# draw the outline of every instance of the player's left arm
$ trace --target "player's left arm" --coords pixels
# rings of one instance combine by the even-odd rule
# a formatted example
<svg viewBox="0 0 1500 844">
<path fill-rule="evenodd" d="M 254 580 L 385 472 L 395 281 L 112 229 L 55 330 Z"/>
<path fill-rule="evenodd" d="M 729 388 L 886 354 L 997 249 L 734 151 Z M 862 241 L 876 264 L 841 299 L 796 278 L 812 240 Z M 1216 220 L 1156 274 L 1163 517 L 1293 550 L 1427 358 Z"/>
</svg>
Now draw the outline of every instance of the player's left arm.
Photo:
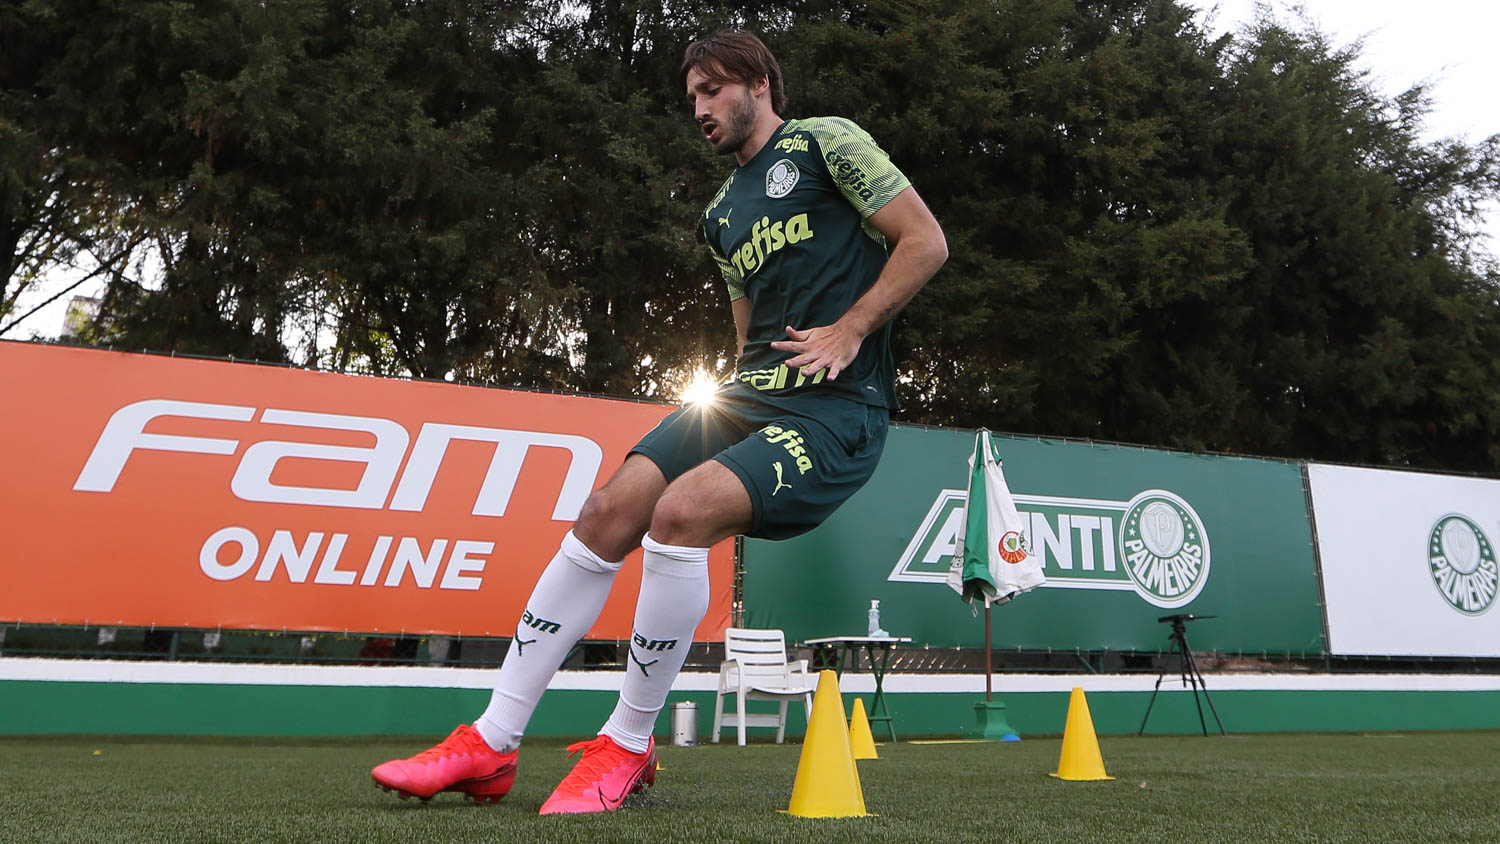
<svg viewBox="0 0 1500 844">
<path fill-rule="evenodd" d="M 834 380 L 855 358 L 865 337 L 895 316 L 941 267 L 948 255 L 946 240 L 939 224 L 913 188 L 908 186 L 868 218 L 869 222 L 894 245 L 878 280 L 843 316 L 831 325 L 801 329 L 787 325 L 788 340 L 771 342 L 772 348 L 797 353 L 784 363 L 809 375 L 826 368 L 829 380 Z"/>
</svg>

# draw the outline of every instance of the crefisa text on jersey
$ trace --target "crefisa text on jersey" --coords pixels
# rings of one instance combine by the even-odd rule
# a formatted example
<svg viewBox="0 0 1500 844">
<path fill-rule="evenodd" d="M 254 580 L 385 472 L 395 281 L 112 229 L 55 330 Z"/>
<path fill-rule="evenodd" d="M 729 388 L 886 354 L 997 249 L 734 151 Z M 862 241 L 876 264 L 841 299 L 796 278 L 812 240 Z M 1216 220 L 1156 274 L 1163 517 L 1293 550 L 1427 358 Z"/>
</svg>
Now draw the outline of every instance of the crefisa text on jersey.
<svg viewBox="0 0 1500 844">
<path fill-rule="evenodd" d="M 749 239 L 732 253 L 732 262 L 742 275 L 752 275 L 763 266 L 768 256 L 789 245 L 812 239 L 814 235 L 806 213 L 800 213 L 787 220 L 772 222 L 768 216 L 764 216 L 752 226 Z"/>
</svg>

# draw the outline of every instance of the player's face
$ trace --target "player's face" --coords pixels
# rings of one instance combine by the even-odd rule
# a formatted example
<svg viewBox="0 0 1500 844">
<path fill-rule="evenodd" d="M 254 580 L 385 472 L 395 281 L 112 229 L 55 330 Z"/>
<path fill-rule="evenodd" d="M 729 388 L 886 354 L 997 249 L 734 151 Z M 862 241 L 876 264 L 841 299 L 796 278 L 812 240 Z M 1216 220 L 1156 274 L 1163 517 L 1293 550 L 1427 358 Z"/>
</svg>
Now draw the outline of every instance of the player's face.
<svg viewBox="0 0 1500 844">
<path fill-rule="evenodd" d="M 748 86 L 742 83 L 709 78 L 694 68 L 689 70 L 686 79 L 688 100 L 692 106 L 694 117 L 714 151 L 719 154 L 736 154 L 751 136 L 756 119 L 756 102 Z"/>
</svg>

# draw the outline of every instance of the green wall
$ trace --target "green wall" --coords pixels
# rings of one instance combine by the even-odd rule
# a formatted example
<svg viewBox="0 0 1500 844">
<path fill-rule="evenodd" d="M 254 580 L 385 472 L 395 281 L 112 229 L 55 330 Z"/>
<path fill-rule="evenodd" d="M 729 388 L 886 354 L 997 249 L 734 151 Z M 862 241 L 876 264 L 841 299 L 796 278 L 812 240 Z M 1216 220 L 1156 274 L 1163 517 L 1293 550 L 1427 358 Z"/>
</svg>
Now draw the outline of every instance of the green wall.
<svg viewBox="0 0 1500 844">
<path fill-rule="evenodd" d="M 150 734 L 239 736 L 442 735 L 481 712 L 488 700 L 488 691 L 354 686 L 349 687 L 17 681 L 0 681 L 0 734 Z M 1500 691 L 1261 691 L 1227 690 L 1213 693 L 1214 702 L 1229 732 L 1371 731 L 1500 729 Z M 964 693 L 900 693 L 887 695 L 899 738 L 963 735 L 975 728 L 974 706 L 984 695 Z M 605 721 L 617 698 L 614 691 L 552 690 L 545 695 L 528 733 L 537 736 L 585 736 Z M 1064 691 L 1001 694 L 1010 724 L 1024 737 L 1061 734 L 1070 696 Z M 1139 727 L 1150 693 L 1143 692 L 1094 692 L 1087 697 L 1098 734 L 1133 734 Z M 1191 694 L 1175 691 L 1159 695 L 1149 722 L 1149 733 L 1197 733 L 1199 725 Z M 712 721 L 713 693 L 674 694 L 658 720 L 657 736 L 668 737 L 670 704 L 683 699 L 698 702 L 700 734 L 707 735 Z M 800 705 L 789 707 L 788 735 L 800 735 L 806 728 Z M 773 732 L 762 728 L 749 734 L 764 742 Z M 770 704 L 752 704 L 752 709 L 767 709 Z M 1215 727 L 1205 706 L 1210 732 Z"/>
<path fill-rule="evenodd" d="M 994 647 L 1063 650 L 1166 651 L 1168 629 L 1157 618 L 1178 612 L 1218 616 L 1192 625 L 1188 634 L 1195 651 L 1320 654 L 1325 650 L 1313 545 L 1300 466 L 1292 463 L 996 435 L 1006 478 L 1020 510 L 1070 537 L 1068 552 L 1036 535 L 1028 537 L 1054 586 L 1039 588 L 994 611 Z M 745 541 L 745 626 L 783 628 L 790 640 L 865 633 L 870 599 L 881 599 L 882 626 L 896 636 L 911 636 L 917 645 L 982 647 L 984 625 L 943 581 L 952 552 L 944 554 L 943 526 L 958 501 L 943 490 L 964 490 L 975 436 L 970 432 L 897 426 L 892 429 L 880 467 L 870 482 L 819 528 L 789 542 Z M 1142 508 L 1150 505 L 1153 490 L 1168 493 L 1156 499 L 1184 502 L 1199 524 L 1182 521 L 1206 540 L 1208 561 L 1197 596 L 1170 608 L 1143 595 L 1126 570 Z M 1175 503 L 1157 515 L 1180 510 Z"/>
</svg>

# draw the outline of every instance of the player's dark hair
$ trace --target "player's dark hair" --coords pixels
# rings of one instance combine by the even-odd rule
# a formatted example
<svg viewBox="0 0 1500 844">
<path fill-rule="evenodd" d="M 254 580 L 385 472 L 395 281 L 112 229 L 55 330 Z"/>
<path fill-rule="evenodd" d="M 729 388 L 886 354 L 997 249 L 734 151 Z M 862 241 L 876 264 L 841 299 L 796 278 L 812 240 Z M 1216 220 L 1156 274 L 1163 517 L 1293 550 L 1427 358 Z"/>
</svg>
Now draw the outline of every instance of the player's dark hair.
<svg viewBox="0 0 1500 844">
<path fill-rule="evenodd" d="M 782 75 L 776 58 L 756 35 L 743 31 L 721 31 L 694 42 L 686 48 L 680 70 L 680 83 L 686 91 L 686 78 L 689 71 L 696 68 L 703 75 L 711 79 L 752 84 L 761 76 L 767 76 L 773 109 L 779 116 L 784 112 L 786 104 Z"/>
</svg>

